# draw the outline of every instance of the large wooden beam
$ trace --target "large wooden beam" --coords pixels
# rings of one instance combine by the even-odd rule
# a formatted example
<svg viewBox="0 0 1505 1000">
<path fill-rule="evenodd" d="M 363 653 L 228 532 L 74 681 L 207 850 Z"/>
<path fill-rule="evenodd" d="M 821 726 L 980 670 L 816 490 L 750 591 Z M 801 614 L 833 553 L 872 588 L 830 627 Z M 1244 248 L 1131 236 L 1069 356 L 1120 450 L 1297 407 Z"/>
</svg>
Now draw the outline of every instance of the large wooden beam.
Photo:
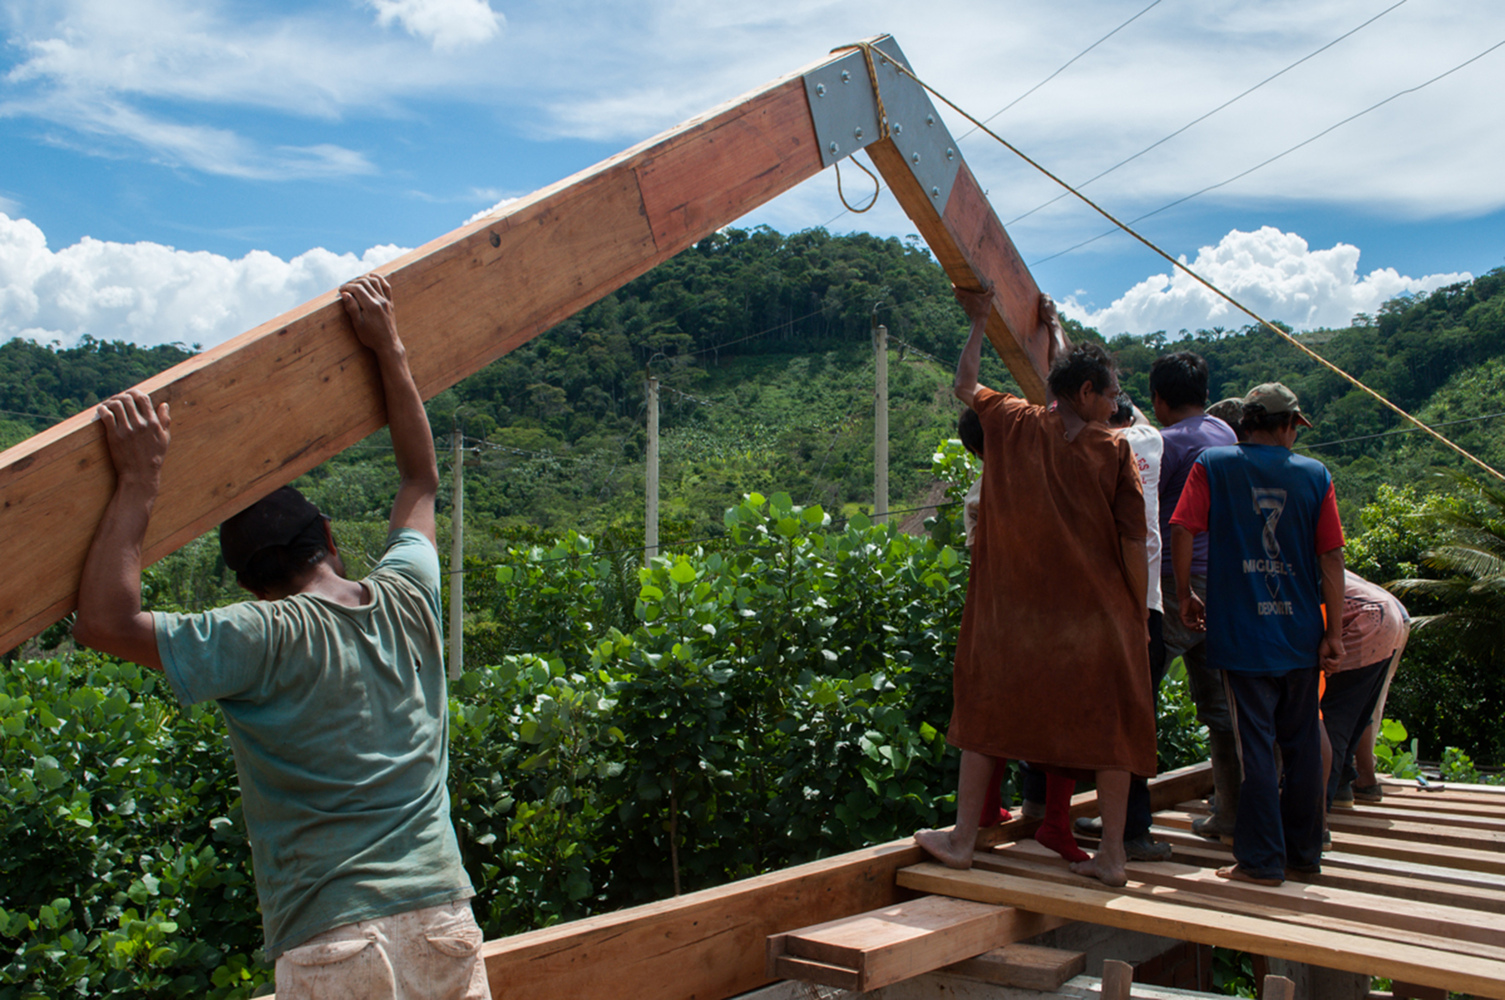
<svg viewBox="0 0 1505 1000">
<path fill-rule="evenodd" d="M 922 852 L 911 841 L 899 841 L 672 899 L 486 943 L 484 953 L 494 998 L 546 996 L 562 1000 L 632 996 L 638 1000 L 717 1000 L 751 990 L 769 982 L 765 954 L 767 936 L 823 921 L 890 906 L 910 896 L 895 886 L 895 871 L 922 860 Z"/>
<path fill-rule="evenodd" d="M 767 972 L 769 979 L 794 979 L 866 993 L 947 966 L 1061 926 L 1066 921 L 1011 907 L 999 907 L 940 896 L 924 896 L 914 900 L 773 935 L 767 939 Z"/>
<path fill-rule="evenodd" d="M 430 397 L 824 168 L 805 84 L 811 73 L 862 58 L 848 53 L 828 57 L 419 248 L 381 269 L 392 281 L 413 373 L 424 396 Z M 154 400 L 172 404 L 174 439 L 143 554 L 148 565 L 385 424 L 376 366 L 356 341 L 332 291 L 141 384 Z M 0 454 L 0 547 L 7 564 L 0 576 L 0 650 L 9 649 L 72 610 L 83 560 L 115 480 L 95 417 L 86 411 Z M 1037 397 L 1042 348 L 1033 338 L 1037 290 L 958 155 L 960 177 L 943 212 L 915 196 L 915 181 L 902 183 L 900 164 L 883 168 L 954 282 L 968 286 L 992 280 L 1002 306 L 988 332 L 1028 393 Z M 880 165 L 894 159 L 883 141 L 873 152 Z M 847 93 L 860 98 L 867 75 Z"/>
</svg>

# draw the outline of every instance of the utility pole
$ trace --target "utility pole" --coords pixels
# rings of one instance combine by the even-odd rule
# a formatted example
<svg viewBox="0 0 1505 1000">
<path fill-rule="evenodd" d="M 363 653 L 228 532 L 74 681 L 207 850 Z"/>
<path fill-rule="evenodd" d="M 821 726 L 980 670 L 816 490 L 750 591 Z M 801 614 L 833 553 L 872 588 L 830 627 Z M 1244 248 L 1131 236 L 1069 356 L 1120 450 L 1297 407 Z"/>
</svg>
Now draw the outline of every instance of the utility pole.
<svg viewBox="0 0 1505 1000">
<path fill-rule="evenodd" d="M 888 368 L 887 331 L 886 326 L 876 324 L 876 310 L 875 306 L 873 331 L 876 375 L 874 473 L 874 523 L 886 522 L 888 512 Z"/>
<path fill-rule="evenodd" d="M 459 418 L 456 412 L 452 432 L 453 498 L 452 517 L 452 546 L 450 566 L 450 590 L 449 679 L 454 680 L 461 678 L 463 670 L 463 611 L 464 589 L 463 546 L 463 510 L 464 498 L 463 475 L 463 436 Z"/>
<path fill-rule="evenodd" d="M 645 545 L 644 550 L 645 566 L 658 552 L 659 464 L 659 423 L 658 380 L 650 375 L 647 379 L 646 388 L 647 425 Z"/>
</svg>

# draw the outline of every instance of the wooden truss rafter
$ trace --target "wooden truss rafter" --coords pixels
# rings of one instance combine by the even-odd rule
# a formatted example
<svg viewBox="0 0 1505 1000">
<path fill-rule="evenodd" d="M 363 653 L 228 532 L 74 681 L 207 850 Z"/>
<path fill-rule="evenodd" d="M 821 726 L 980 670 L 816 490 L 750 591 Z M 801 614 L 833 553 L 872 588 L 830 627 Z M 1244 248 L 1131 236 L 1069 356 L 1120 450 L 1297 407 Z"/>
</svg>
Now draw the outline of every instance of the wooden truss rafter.
<svg viewBox="0 0 1505 1000">
<path fill-rule="evenodd" d="M 411 368 L 427 399 L 817 172 L 831 161 L 865 147 L 954 283 L 996 289 L 988 335 L 1028 396 L 1042 400 L 1046 345 L 1037 328 L 1038 290 L 922 89 L 892 66 L 904 56 L 883 36 L 874 62 L 892 131 L 880 129 L 865 57 L 855 50 L 832 55 L 419 248 L 382 268 L 394 287 Z M 375 364 L 358 344 L 332 291 L 141 384 L 154 400 L 172 404 L 174 440 L 143 556 L 149 565 L 235 513 L 385 424 Z M 74 606 L 82 561 L 113 488 L 113 471 L 93 412 L 83 412 L 0 454 L 0 546 L 8 565 L 0 577 L 0 650 L 8 649 L 66 615 Z"/>
</svg>

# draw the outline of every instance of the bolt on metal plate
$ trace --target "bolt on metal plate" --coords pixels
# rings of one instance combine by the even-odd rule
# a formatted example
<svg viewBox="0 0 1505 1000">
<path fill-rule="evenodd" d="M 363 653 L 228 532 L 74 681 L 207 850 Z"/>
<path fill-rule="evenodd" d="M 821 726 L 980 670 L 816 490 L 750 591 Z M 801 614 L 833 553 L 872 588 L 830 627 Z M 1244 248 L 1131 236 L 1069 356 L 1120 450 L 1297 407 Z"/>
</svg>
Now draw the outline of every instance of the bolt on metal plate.
<svg viewBox="0 0 1505 1000">
<path fill-rule="evenodd" d="M 893 63 L 909 65 L 892 36 L 875 43 L 875 65 L 892 139 L 923 190 L 931 194 L 935 209 L 943 211 L 962 159 L 946 126 L 942 123 L 927 92 L 909 76 L 900 72 Z M 881 131 L 864 55 L 855 49 L 842 58 L 806 75 L 804 81 L 824 167 L 876 141 Z M 924 125 L 906 129 L 904 123 Z"/>
</svg>

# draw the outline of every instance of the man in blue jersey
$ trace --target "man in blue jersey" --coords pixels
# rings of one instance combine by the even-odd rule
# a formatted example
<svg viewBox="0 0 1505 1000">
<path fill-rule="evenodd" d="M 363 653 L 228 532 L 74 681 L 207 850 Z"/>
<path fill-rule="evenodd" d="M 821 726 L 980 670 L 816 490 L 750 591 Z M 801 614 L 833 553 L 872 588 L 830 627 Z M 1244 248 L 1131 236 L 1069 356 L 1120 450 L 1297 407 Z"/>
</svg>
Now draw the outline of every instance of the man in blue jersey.
<svg viewBox="0 0 1505 1000">
<path fill-rule="evenodd" d="M 431 431 L 396 328 L 390 288 L 382 277 L 370 274 L 340 289 L 358 340 L 376 356 L 399 479 L 385 555 L 362 581 L 347 580 L 327 519 L 297 491 L 285 486 L 225 522 L 219 535 L 226 564 L 258 599 L 194 615 L 143 612 L 140 602 L 141 550 L 170 438 L 170 412 L 136 389 L 110 398 L 98 410 L 118 482 L 84 565 L 74 635 L 84 644 L 165 672 L 173 693 L 186 704 L 215 700 L 223 713 L 237 765 L 269 960 L 274 961 L 278 997 L 489 998 L 480 937 L 468 900 L 475 894 L 461 863 L 447 793 L 448 735 L 434 508 L 438 477 Z"/>
<path fill-rule="evenodd" d="M 1290 452 L 1301 426 L 1310 426 L 1293 392 L 1277 382 L 1253 388 L 1244 399 L 1242 427 L 1248 437 L 1242 444 L 1206 449 L 1193 466 L 1171 521 L 1174 576 L 1184 624 L 1207 632 L 1208 664 L 1222 670 L 1234 716 L 1243 772 L 1233 843 L 1235 865 L 1218 871 L 1223 877 L 1278 886 L 1288 874 L 1307 875 L 1320 871 L 1325 780 L 1322 768 L 1318 712 L 1319 668 L 1335 666 L 1342 657 L 1343 536 L 1330 474 L 1319 462 Z M 1193 538 L 1209 536 L 1206 606 L 1190 586 Z M 1277 773 L 1274 747 L 1281 749 L 1282 773 Z M 1331 610 L 1324 624 L 1323 603 Z"/>
</svg>

